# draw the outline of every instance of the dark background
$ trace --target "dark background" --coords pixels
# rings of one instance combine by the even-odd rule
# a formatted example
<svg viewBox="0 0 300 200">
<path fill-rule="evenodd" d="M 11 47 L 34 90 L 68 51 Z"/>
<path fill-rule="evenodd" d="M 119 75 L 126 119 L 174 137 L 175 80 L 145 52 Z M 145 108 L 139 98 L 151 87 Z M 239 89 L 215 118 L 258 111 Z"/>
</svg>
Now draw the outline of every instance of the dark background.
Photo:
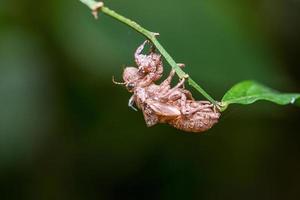
<svg viewBox="0 0 300 200">
<path fill-rule="evenodd" d="M 114 74 L 120 81 L 123 65 L 133 65 L 133 52 L 144 38 L 125 26 L 102 14 L 98 21 L 94 20 L 87 7 L 75 0 L 36 1 L 32 0 L 0 0 L 0 199 L 60 200 L 117 199 L 205 199 L 244 199 L 300 199 L 300 109 L 293 106 L 282 107 L 271 103 L 261 102 L 248 106 L 234 106 L 229 108 L 215 127 L 204 134 L 191 134 L 182 132 L 166 125 L 159 125 L 152 128 L 146 128 L 142 115 L 126 107 L 130 94 L 123 88 L 112 84 L 111 78 Z M 139 22 L 148 29 L 161 34 L 160 41 L 177 62 L 184 62 L 187 66 L 185 70 L 216 99 L 220 99 L 227 89 L 237 82 L 247 79 L 254 79 L 279 90 L 287 92 L 300 92 L 299 60 L 300 38 L 300 2 L 296 0 L 196 0 L 192 1 L 168 0 L 143 1 L 139 0 L 105 0 L 106 5 L 122 14 Z M 203 98 L 194 91 L 198 99 Z M 165 73 L 171 68 L 166 65 Z"/>
</svg>

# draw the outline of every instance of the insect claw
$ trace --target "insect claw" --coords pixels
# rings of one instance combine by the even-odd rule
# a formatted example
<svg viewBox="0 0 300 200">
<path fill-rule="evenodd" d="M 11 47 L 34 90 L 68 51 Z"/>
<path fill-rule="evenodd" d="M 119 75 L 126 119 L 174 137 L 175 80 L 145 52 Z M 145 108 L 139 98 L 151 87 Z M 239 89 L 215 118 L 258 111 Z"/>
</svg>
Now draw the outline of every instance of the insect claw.
<svg viewBox="0 0 300 200">
<path fill-rule="evenodd" d="M 151 44 L 150 51 L 150 53 L 155 53 L 156 48 L 155 45 Z M 160 54 L 160 56 L 161 56 L 161 55 Z"/>
<path fill-rule="evenodd" d="M 177 63 L 177 64 L 180 68 L 184 68 L 185 66 L 185 64 L 183 63 Z"/>
<path fill-rule="evenodd" d="M 213 109 L 214 113 L 216 113 L 220 112 L 221 108 L 220 109 L 220 104 L 218 103 L 217 105 L 213 105 Z"/>
<path fill-rule="evenodd" d="M 183 77 L 183 79 L 188 79 L 189 77 L 188 73 L 187 75 L 186 73 Z"/>
</svg>

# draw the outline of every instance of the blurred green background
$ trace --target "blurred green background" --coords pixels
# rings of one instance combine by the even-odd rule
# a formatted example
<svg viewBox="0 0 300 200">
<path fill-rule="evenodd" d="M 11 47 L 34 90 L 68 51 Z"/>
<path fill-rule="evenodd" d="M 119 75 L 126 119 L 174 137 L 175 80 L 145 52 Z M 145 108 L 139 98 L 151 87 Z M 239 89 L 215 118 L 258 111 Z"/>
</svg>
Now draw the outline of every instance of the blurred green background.
<svg viewBox="0 0 300 200">
<path fill-rule="evenodd" d="M 123 66 L 134 65 L 133 53 L 144 38 L 125 26 L 102 14 L 98 21 L 94 20 L 87 7 L 75 0 L 38 1 L 34 0 L 0 0 L 0 195 L 0 199 L 60 200 L 117 199 L 193 199 L 209 200 L 220 199 L 276 199 L 300 199 L 300 109 L 292 106 L 282 107 L 262 101 L 250 106 L 232 106 L 215 127 L 206 133 L 197 135 L 181 132 L 166 125 L 159 125 L 152 128 L 146 128 L 142 115 L 128 108 L 127 104 L 130 94 L 123 88 L 112 84 L 111 78 L 114 74 L 120 81 Z M 160 41 L 177 62 L 187 63 L 186 71 L 217 100 L 236 82 L 247 79 L 254 79 L 279 90 L 287 92 L 300 92 L 299 60 L 300 54 L 300 0 L 193 0 L 188 1 L 172 0 L 154 0 L 150 1 L 134 0 L 106 0 L 106 5 L 122 14 L 139 22 L 148 29 L 161 34 Z M 171 68 L 165 65 L 165 74 Z M 198 99 L 203 98 L 194 91 Z"/>
</svg>

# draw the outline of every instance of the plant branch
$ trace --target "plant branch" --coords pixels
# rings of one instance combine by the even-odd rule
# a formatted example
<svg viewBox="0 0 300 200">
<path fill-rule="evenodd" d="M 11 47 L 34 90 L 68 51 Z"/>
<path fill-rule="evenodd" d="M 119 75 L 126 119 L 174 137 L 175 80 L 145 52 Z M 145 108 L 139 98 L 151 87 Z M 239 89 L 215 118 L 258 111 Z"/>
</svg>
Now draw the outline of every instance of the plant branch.
<svg viewBox="0 0 300 200">
<path fill-rule="evenodd" d="M 191 77 L 182 70 L 175 61 L 159 42 L 156 37 L 158 34 L 150 31 L 144 28 L 135 22 L 127 18 L 104 6 L 102 2 L 97 2 L 93 0 L 79 0 L 86 5 L 92 10 L 92 14 L 97 18 L 98 14 L 98 10 L 105 14 L 117 20 L 118 21 L 123 23 L 135 30 L 146 37 L 146 38 L 152 42 L 154 46 L 155 46 L 170 65 L 176 72 L 180 79 L 184 78 L 188 79 L 188 83 L 204 96 L 209 101 L 216 106 L 219 107 L 219 103 L 212 98 L 206 91 L 193 80 L 192 81 Z"/>
</svg>

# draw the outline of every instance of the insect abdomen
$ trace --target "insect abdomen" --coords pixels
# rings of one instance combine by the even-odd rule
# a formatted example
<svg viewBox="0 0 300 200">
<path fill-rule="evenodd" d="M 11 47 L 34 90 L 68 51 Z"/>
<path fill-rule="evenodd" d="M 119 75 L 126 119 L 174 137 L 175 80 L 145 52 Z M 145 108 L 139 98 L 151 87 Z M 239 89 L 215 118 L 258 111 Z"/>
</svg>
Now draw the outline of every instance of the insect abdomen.
<svg viewBox="0 0 300 200">
<path fill-rule="evenodd" d="M 209 129 L 215 124 L 217 123 L 220 116 L 220 113 L 214 112 L 198 112 L 191 116 L 184 116 L 182 115 L 173 120 L 170 121 L 169 124 L 178 129 L 181 130 L 189 132 L 203 132 Z"/>
</svg>

